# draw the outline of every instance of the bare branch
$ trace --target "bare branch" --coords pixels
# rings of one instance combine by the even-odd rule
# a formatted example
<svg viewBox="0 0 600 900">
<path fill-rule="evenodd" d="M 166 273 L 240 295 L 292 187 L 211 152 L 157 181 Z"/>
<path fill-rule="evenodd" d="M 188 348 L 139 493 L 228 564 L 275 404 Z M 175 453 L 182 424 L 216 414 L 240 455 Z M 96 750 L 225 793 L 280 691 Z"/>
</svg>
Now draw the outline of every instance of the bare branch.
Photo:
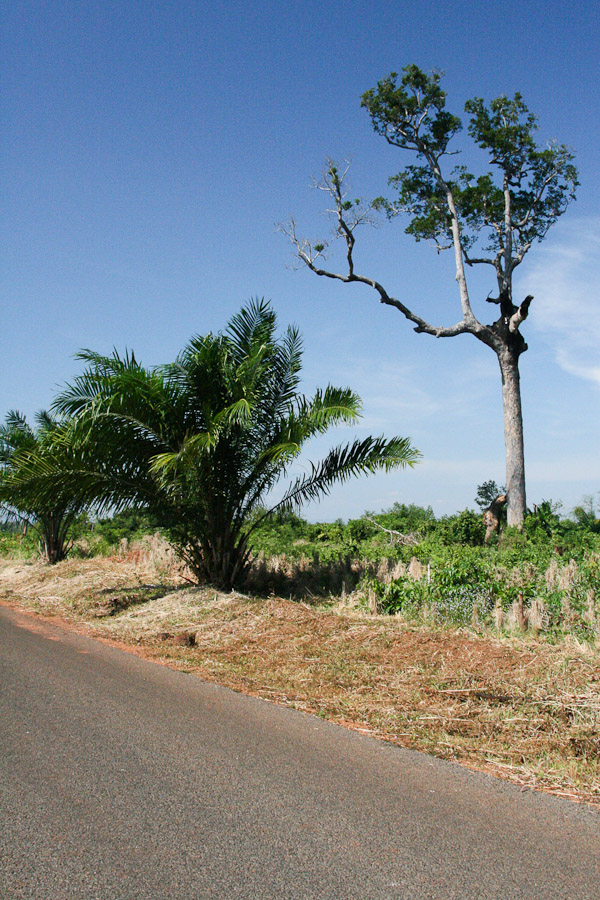
<svg viewBox="0 0 600 900">
<path fill-rule="evenodd" d="M 390 535 L 390 543 L 394 543 L 394 538 L 396 538 L 400 544 L 413 545 L 418 545 L 419 539 L 417 535 L 410 533 L 408 534 L 404 534 L 395 530 L 386 528 L 365 513 L 364 518 L 385 532 Z"/>
<path fill-rule="evenodd" d="M 513 315 L 509 318 L 509 331 L 513 334 L 517 332 L 521 323 L 527 318 L 529 311 L 529 307 L 533 299 L 533 295 L 528 295 L 521 304 Z"/>
<path fill-rule="evenodd" d="M 456 278 L 459 288 L 461 308 L 463 316 L 463 322 L 471 327 L 465 329 L 475 332 L 480 325 L 471 308 L 464 265 L 464 251 L 459 219 L 451 186 L 444 179 L 439 163 L 439 154 L 435 155 L 427 146 L 423 146 L 420 150 L 439 186 L 444 192 L 451 221 L 451 228 L 456 267 Z"/>
<path fill-rule="evenodd" d="M 371 224 L 368 212 L 373 206 L 366 208 L 358 201 L 346 201 L 347 193 L 344 188 L 344 181 L 348 171 L 348 163 L 341 173 L 333 162 L 329 161 L 329 166 L 321 181 L 315 186 L 331 195 L 334 206 L 328 211 L 335 221 L 334 239 L 343 239 L 346 247 L 346 272 L 336 272 L 321 266 L 318 261 L 330 245 L 326 242 L 316 243 L 297 236 L 295 223 L 292 218 L 287 226 L 279 225 L 280 229 L 288 238 L 295 248 L 298 259 L 317 275 L 346 283 L 355 282 L 365 284 L 377 292 L 381 303 L 395 308 L 414 324 L 416 333 L 425 333 L 437 337 L 451 337 L 464 333 L 472 333 L 481 339 L 489 329 L 477 320 L 470 307 L 462 263 L 459 227 L 450 187 L 443 180 L 436 163 L 436 174 L 447 193 L 449 206 L 453 217 L 453 246 L 458 240 L 457 265 L 457 281 L 459 281 L 463 318 L 453 325 L 445 327 L 433 325 L 415 313 L 400 300 L 390 295 L 380 282 L 367 276 L 356 273 L 353 256 L 355 243 L 354 231 L 360 224 Z"/>
<path fill-rule="evenodd" d="M 442 327 L 433 325 L 417 315 L 398 299 L 389 295 L 383 285 L 374 279 L 355 273 L 352 256 L 353 242 L 352 236 L 347 236 L 347 250 L 348 270 L 345 274 L 341 272 L 334 272 L 320 267 L 316 261 L 321 255 L 321 251 L 315 249 L 321 245 L 317 244 L 313 246 L 307 239 L 297 238 L 294 221 L 290 219 L 290 224 L 286 226 L 280 225 L 279 229 L 287 236 L 296 249 L 296 253 L 301 262 L 317 275 L 346 283 L 355 282 L 365 284 L 377 292 L 382 303 L 396 308 L 410 321 L 414 324 L 416 333 L 425 333 L 438 337 L 451 337 L 474 329 L 462 320 L 449 327 Z"/>
<path fill-rule="evenodd" d="M 326 252 L 330 243 L 324 240 L 313 242 L 305 238 L 298 238 L 296 232 L 296 225 L 294 217 L 290 217 L 287 224 L 281 223 L 276 224 L 277 230 L 286 235 L 291 243 L 296 247 L 296 256 L 300 259 L 300 264 L 292 268 L 298 269 L 305 265 L 314 270 L 315 261 L 320 258 L 326 259 Z"/>
<path fill-rule="evenodd" d="M 523 244 L 519 250 L 514 256 L 511 263 L 510 270 L 511 273 L 522 261 L 524 257 L 532 245 L 532 241 L 528 241 Z"/>
<path fill-rule="evenodd" d="M 495 269 L 497 266 L 497 259 L 491 258 L 477 258 L 468 256 L 468 251 L 463 248 L 463 253 L 465 261 L 467 265 L 471 266 L 479 264 L 487 264 L 492 265 Z"/>
</svg>

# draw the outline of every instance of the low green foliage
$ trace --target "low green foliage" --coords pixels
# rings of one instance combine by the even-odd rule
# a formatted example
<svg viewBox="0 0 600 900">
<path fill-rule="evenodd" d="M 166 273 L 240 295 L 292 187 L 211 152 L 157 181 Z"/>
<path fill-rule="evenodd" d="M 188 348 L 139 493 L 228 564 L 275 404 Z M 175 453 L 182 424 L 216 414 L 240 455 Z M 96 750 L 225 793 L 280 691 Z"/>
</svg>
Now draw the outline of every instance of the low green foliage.
<svg viewBox="0 0 600 900">
<path fill-rule="evenodd" d="M 102 552 L 104 548 L 112 550 L 125 542 L 129 543 L 140 540 L 145 536 L 159 530 L 157 521 L 152 515 L 143 510 L 130 509 L 116 514 L 111 517 L 103 517 L 91 525 L 87 536 L 93 546 L 98 548 L 98 552 Z"/>
<path fill-rule="evenodd" d="M 378 609 L 383 613 L 431 617 L 440 622 L 457 625 L 471 624 L 493 626 L 526 627 L 552 635 L 571 633 L 581 640 L 596 641 L 599 633 L 600 542 L 594 552 L 581 547 L 574 556 L 559 556 L 551 545 L 532 542 L 519 553 L 513 546 L 493 548 L 460 546 L 441 548 L 429 558 L 427 572 L 416 578 L 407 573 L 387 583 L 368 578 L 363 585 L 365 605 L 369 604 L 370 594 L 375 593 Z"/>
<path fill-rule="evenodd" d="M 366 514 L 360 519 L 330 523 L 309 523 L 297 516 L 286 515 L 266 524 L 255 533 L 253 551 L 266 556 L 283 555 L 290 560 L 311 557 L 315 566 L 351 557 L 372 563 L 359 586 L 365 607 L 373 608 L 373 598 L 379 613 L 431 618 L 443 624 L 519 627 L 516 610 L 520 602 L 529 628 L 555 636 L 567 632 L 586 642 L 597 640 L 600 609 L 600 535 L 577 520 L 560 519 L 558 504 L 545 500 L 530 512 L 524 530 L 508 529 L 485 546 L 482 516 L 469 510 L 437 519 L 431 509 L 397 504 L 381 514 Z M 383 575 L 375 574 L 377 561 L 390 561 Z M 389 570 L 396 564 L 404 573 L 389 578 Z"/>
<path fill-rule="evenodd" d="M 39 554 L 39 537 L 36 531 L 30 529 L 26 532 L 21 528 L 16 529 L 11 527 L 10 524 L 2 526 L 0 530 L 0 556 L 27 559 L 35 557 Z"/>
<path fill-rule="evenodd" d="M 576 507 L 573 511 L 573 517 L 579 526 L 596 534 L 600 534 L 600 509 L 596 500 L 590 494 L 583 498 L 582 504 Z"/>
<path fill-rule="evenodd" d="M 481 516 L 469 510 L 436 519 L 432 509 L 395 503 L 390 509 L 345 522 L 311 523 L 289 510 L 262 519 L 252 533 L 253 566 L 250 587 L 254 592 L 299 597 L 326 596 L 354 593 L 366 607 L 384 613 L 456 626 L 519 628 L 519 603 L 529 629 L 555 639 L 566 633 L 591 644 L 598 640 L 600 616 L 600 540 L 592 510 L 586 519 L 575 511 L 573 519 L 560 519 L 556 502 L 543 501 L 530 512 L 524 530 L 506 529 L 485 546 Z M 117 553 L 124 541 L 131 542 L 157 530 L 155 521 L 143 510 L 132 510 L 93 522 L 81 516 L 74 528 L 77 537 L 73 553 L 84 556 Z M 0 533 L 0 553 L 15 556 L 38 555 L 36 538 L 7 526 Z M 253 514 L 258 521 L 263 513 L 259 508 Z"/>
</svg>

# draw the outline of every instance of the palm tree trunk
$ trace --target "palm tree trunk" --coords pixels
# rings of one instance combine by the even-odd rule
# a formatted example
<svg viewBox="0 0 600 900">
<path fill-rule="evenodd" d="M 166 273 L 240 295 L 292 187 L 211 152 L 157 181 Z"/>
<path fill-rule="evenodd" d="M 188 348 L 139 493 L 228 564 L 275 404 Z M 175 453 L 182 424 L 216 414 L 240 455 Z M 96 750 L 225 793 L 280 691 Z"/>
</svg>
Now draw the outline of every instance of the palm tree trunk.
<svg viewBox="0 0 600 900">
<path fill-rule="evenodd" d="M 69 522 L 61 514 L 50 513 L 43 520 L 42 534 L 43 552 L 48 563 L 52 565 L 63 560 L 67 556 L 66 545 L 66 539 Z"/>
<path fill-rule="evenodd" d="M 207 583 L 225 591 L 230 591 L 243 583 L 248 570 L 249 554 L 246 537 L 227 529 L 225 534 L 217 532 L 211 536 L 204 534 L 188 540 L 182 557 L 190 567 L 200 583 Z"/>
</svg>

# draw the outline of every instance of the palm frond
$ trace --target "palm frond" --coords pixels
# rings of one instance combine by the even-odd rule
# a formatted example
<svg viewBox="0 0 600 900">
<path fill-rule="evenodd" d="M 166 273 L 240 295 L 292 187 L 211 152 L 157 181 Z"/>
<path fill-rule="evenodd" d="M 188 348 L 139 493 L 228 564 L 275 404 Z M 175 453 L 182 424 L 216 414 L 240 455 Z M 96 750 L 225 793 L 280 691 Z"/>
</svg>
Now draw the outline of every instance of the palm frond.
<svg viewBox="0 0 600 900">
<path fill-rule="evenodd" d="M 219 438 L 219 428 L 214 428 L 213 430 L 195 434 L 187 438 L 178 450 L 160 453 L 149 459 L 149 471 L 154 474 L 158 474 L 164 477 L 173 474 L 183 472 L 191 467 L 197 466 L 199 457 L 215 447 Z"/>
<path fill-rule="evenodd" d="M 242 425 L 251 423 L 253 408 L 247 397 L 241 397 L 222 410 L 215 416 L 213 421 L 217 424 L 223 423 L 230 424 L 238 424 Z"/>
<path fill-rule="evenodd" d="M 232 318 L 223 334 L 194 335 L 173 363 L 145 369 L 130 351 L 105 356 L 86 349 L 78 355 L 86 367 L 57 397 L 52 411 L 60 416 L 54 429 L 50 415 L 44 423 L 46 436 L 35 451 L 28 444 L 27 425 L 15 416 L 12 431 L 7 424 L 0 432 L 0 463 L 15 450 L 7 443 L 11 435 L 19 437 L 18 471 L 11 474 L 13 491 L 24 501 L 47 505 L 53 496 L 116 511 L 138 503 L 151 510 L 198 574 L 228 587 L 243 571 L 248 559 L 248 518 L 288 470 L 308 439 L 338 424 L 352 425 L 361 414 L 361 399 L 348 388 L 326 387 L 308 398 L 298 393 L 303 343 L 297 328 L 289 327 L 280 340 L 276 336 L 277 316 L 268 301 L 254 299 Z M 324 496 L 335 482 L 343 482 L 356 475 L 415 464 L 419 456 L 407 439 L 366 438 L 336 449 L 290 485 L 275 509 L 286 509 Z"/>
<path fill-rule="evenodd" d="M 38 431 L 53 432 L 59 427 L 59 423 L 55 417 L 47 410 L 41 410 L 35 416 L 35 420 L 38 427 Z"/>
<path fill-rule="evenodd" d="M 275 510 L 287 510 L 295 508 L 306 502 L 315 501 L 328 494 L 334 483 L 343 483 L 351 478 L 364 474 L 372 474 L 379 470 L 389 471 L 396 468 L 413 467 L 421 457 L 420 452 L 411 446 L 409 439 L 397 437 L 390 439 L 368 437 L 346 445 L 335 448 L 317 465 L 311 464 L 310 472 L 298 478 L 291 484 L 281 500 L 270 509 L 269 514 Z"/>
<path fill-rule="evenodd" d="M 258 341 L 272 344 L 276 325 L 276 315 L 269 302 L 264 299 L 254 298 L 229 320 L 226 333 L 230 338 L 238 358 L 243 358 L 250 352 L 252 344 Z"/>
<path fill-rule="evenodd" d="M 17 410 L 11 410 L 6 415 L 6 427 L 9 429 L 13 429 L 30 433 L 32 433 L 31 427 L 27 424 L 25 416 Z"/>
</svg>

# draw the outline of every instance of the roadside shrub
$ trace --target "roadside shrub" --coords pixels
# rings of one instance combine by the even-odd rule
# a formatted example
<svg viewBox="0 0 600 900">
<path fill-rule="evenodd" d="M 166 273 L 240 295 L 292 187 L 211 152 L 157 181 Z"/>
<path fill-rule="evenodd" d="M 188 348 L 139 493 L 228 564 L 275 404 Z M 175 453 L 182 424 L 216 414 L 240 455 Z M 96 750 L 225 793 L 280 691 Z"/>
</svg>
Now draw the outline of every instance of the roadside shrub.
<svg viewBox="0 0 600 900">
<path fill-rule="evenodd" d="M 581 504 L 573 509 L 573 517 L 578 526 L 585 530 L 588 530 L 596 534 L 600 534 L 600 510 L 593 496 L 587 494 L 583 499 Z"/>
<path fill-rule="evenodd" d="M 542 500 L 538 506 L 534 504 L 533 511 L 528 510 L 524 525 L 525 533 L 532 538 L 561 536 L 563 530 L 559 514 L 562 504 L 554 502 L 550 500 Z"/>
<path fill-rule="evenodd" d="M 485 532 L 482 515 L 466 509 L 456 515 L 444 517 L 440 520 L 436 530 L 437 535 L 442 543 L 446 545 L 453 545 L 458 544 L 472 546 L 480 546 L 484 544 Z"/>
<path fill-rule="evenodd" d="M 598 640 L 600 618 L 600 552 L 586 552 L 577 559 L 559 556 L 547 545 L 527 545 L 527 553 L 520 553 L 513 545 L 506 551 L 484 547 L 453 547 L 433 546 L 426 562 L 419 563 L 416 554 L 404 574 L 388 580 L 367 575 L 360 586 L 364 605 L 383 614 L 400 614 L 406 618 L 425 617 L 443 623 L 460 626 L 472 624 L 493 626 L 501 609 L 500 620 L 508 627 L 519 625 L 553 636 L 568 633 L 588 642 Z M 523 610 L 515 619 L 517 609 Z"/>
<path fill-rule="evenodd" d="M 375 596 L 379 613 L 392 615 L 400 612 L 409 617 L 416 616 L 421 611 L 428 596 L 428 586 L 426 581 L 418 580 L 405 575 L 388 582 L 383 582 L 376 578 L 366 578 L 361 586 L 364 598 L 367 604 L 370 593 Z"/>
<path fill-rule="evenodd" d="M 404 534 L 409 533 L 414 533 L 425 535 L 435 528 L 437 520 L 431 507 L 424 508 L 414 504 L 401 504 L 397 502 L 389 509 L 379 514 L 369 513 L 367 514 L 385 528 L 391 529 Z"/>
<path fill-rule="evenodd" d="M 400 612 L 411 615 L 426 611 L 434 616 L 437 620 L 460 625 L 471 622 L 475 613 L 478 618 L 485 619 L 490 613 L 493 606 L 493 593 L 491 587 L 491 569 L 489 561 L 485 554 L 475 548 L 453 548 L 451 552 L 439 552 L 430 560 L 427 568 L 423 567 L 419 578 L 411 577 L 410 571 L 386 584 L 377 579 L 368 579 L 362 589 L 375 594 L 378 608 L 382 613 L 395 614 Z"/>
<path fill-rule="evenodd" d="M 17 530 L 9 527 L 5 527 L 0 530 L 0 556 L 5 557 L 14 557 L 20 559 L 31 559 L 39 556 L 39 539 L 36 533 L 30 529 L 24 535 L 21 527 Z"/>
</svg>

